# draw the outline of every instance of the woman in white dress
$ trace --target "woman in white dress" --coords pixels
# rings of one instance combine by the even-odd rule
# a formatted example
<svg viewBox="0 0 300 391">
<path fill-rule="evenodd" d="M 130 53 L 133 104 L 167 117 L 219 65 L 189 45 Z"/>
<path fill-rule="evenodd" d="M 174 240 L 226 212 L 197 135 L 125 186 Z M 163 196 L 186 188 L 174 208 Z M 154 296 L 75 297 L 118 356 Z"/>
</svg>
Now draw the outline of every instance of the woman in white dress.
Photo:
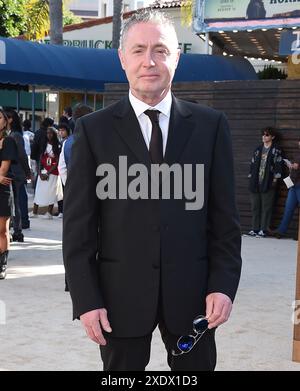
<svg viewBox="0 0 300 391">
<path fill-rule="evenodd" d="M 50 126 L 47 130 L 47 137 L 39 163 L 39 174 L 35 194 L 33 211 L 30 217 L 36 217 L 38 213 L 38 206 L 48 206 L 48 210 L 44 216 L 45 218 L 52 219 L 54 215 L 52 215 L 54 204 L 58 201 L 62 200 L 63 196 L 61 181 L 59 177 L 58 169 L 58 165 L 60 150 L 56 129 Z"/>
</svg>

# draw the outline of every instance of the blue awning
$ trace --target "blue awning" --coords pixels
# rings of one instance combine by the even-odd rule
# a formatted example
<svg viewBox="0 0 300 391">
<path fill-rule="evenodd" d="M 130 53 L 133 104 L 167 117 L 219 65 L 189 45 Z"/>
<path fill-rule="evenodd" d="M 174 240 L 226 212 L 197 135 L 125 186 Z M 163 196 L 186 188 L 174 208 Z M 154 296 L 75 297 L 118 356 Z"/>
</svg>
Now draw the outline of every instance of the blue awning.
<svg viewBox="0 0 300 391">
<path fill-rule="evenodd" d="M 0 38 L 0 83 L 6 83 L 50 88 L 62 90 L 73 90 L 91 92 L 103 92 L 105 83 L 120 83 L 127 82 L 125 74 L 121 67 L 116 50 L 90 49 L 54 45 L 40 44 L 34 42 L 5 38 Z M 242 58 L 226 58 L 222 56 L 212 56 L 196 54 L 182 54 L 174 81 L 233 80 L 250 80 L 257 79 L 254 69 L 250 63 Z"/>
<path fill-rule="evenodd" d="M 217 55 L 187 54 L 181 54 L 180 61 L 174 78 L 174 82 L 189 81 L 212 81 L 257 80 L 258 78 L 254 68 L 250 62 L 242 57 L 228 57 Z"/>
</svg>

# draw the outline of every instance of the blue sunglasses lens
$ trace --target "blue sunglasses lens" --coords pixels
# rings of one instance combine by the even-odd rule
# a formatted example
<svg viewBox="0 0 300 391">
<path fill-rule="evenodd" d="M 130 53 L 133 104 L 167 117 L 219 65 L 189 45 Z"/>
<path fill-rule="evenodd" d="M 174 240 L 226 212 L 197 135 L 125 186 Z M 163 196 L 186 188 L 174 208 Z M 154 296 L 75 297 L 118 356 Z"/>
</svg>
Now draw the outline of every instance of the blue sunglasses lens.
<svg viewBox="0 0 300 391">
<path fill-rule="evenodd" d="M 186 352 L 190 351 L 193 346 L 194 342 L 195 341 L 193 337 L 189 336 L 184 336 L 180 338 L 177 343 L 178 347 L 181 351 Z"/>
<path fill-rule="evenodd" d="M 205 331 L 208 327 L 208 323 L 207 319 L 203 318 L 197 318 L 199 319 L 195 319 L 193 323 L 194 329 L 197 333 L 201 333 Z"/>
</svg>

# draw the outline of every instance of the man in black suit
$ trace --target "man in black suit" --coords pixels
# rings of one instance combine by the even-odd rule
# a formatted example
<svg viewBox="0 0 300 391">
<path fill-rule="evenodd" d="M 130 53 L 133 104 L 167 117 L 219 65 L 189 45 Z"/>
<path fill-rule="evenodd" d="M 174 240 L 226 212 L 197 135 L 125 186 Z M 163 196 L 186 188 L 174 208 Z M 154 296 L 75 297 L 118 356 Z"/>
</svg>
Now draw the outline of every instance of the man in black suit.
<svg viewBox="0 0 300 391">
<path fill-rule="evenodd" d="M 99 344 L 105 370 L 144 370 L 149 361 L 152 332 L 158 324 L 168 355 L 168 363 L 172 370 L 213 370 L 216 363 L 216 353 L 214 335 L 215 328 L 228 319 L 239 282 L 241 265 L 239 221 L 235 203 L 232 153 L 230 132 L 224 115 L 210 108 L 177 99 L 171 93 L 171 84 L 180 55 L 176 33 L 171 21 L 160 12 L 146 11 L 133 15 L 123 28 L 119 53 L 121 63 L 129 81 L 130 94 L 117 103 L 79 119 L 76 125 L 76 139 L 73 146 L 71 165 L 65 191 L 64 233 L 63 250 L 67 279 L 73 303 L 73 316 L 80 319 L 90 339 Z M 203 185 L 200 189 L 194 176 L 184 179 L 204 194 L 203 202 L 188 206 L 189 196 L 185 191 L 178 198 L 174 183 L 169 197 L 156 198 L 147 191 L 138 197 L 132 195 L 131 173 L 142 166 L 146 169 L 146 185 L 157 187 L 160 192 L 167 181 L 165 177 L 156 182 L 152 177 L 151 167 L 160 167 L 161 162 L 170 167 L 174 164 L 183 169 L 192 167 L 194 175 L 198 167 L 204 167 Z M 200 332 L 193 331 L 193 322 L 200 314 L 207 317 L 201 323 Z M 122 157 L 131 171 L 126 179 L 127 168 L 118 166 Z M 128 180 L 128 193 L 124 196 L 124 185 Z M 136 185 L 137 194 L 145 184 L 145 175 L 142 186 Z M 111 167 L 115 167 L 115 175 L 108 176 Z M 192 334 L 197 338 L 181 338 L 178 346 L 178 339 Z"/>
</svg>

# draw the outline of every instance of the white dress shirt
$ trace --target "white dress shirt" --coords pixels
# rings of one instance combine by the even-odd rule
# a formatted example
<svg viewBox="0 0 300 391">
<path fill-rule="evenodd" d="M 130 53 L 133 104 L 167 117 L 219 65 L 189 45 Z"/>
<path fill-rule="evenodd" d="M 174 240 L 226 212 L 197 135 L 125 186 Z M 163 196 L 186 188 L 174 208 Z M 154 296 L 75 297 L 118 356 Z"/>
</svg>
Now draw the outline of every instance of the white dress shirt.
<svg viewBox="0 0 300 391">
<path fill-rule="evenodd" d="M 162 133 L 163 147 L 163 155 L 165 153 L 167 142 L 171 108 L 172 102 L 172 98 L 171 91 L 169 91 L 163 100 L 153 107 L 138 99 L 129 91 L 129 99 L 137 118 L 139 122 L 140 126 L 146 145 L 149 151 L 149 149 L 152 131 L 152 124 L 150 119 L 144 112 L 147 110 L 160 110 L 159 119 L 159 125 L 161 129 Z"/>
<path fill-rule="evenodd" d="M 64 152 L 65 140 L 63 143 L 59 159 L 58 168 L 59 174 L 62 182 L 65 187 L 67 176 L 67 166 L 65 161 Z"/>
</svg>

